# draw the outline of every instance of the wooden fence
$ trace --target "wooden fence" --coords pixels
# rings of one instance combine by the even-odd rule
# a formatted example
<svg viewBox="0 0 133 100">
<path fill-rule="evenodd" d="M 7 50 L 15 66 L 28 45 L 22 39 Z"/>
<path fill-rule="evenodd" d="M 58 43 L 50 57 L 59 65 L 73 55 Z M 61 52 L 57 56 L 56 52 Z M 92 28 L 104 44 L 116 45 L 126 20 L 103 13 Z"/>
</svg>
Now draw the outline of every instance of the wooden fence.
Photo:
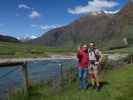
<svg viewBox="0 0 133 100">
<path fill-rule="evenodd" d="M 29 78 L 28 74 L 29 76 L 28 69 L 28 63 L 30 62 L 37 61 L 52 60 L 57 60 L 57 59 L 52 58 L 54 59 L 48 58 L 40 58 L 42 59 L 38 58 L 33 58 L 35 59 L 31 58 L 32 59 L 28 58 L 30 59 L 0 59 L 0 68 L 5 67 L 14 67 L 18 65 L 21 66 L 21 70 L 23 79 L 24 89 L 25 93 L 28 94 L 29 84 Z M 60 72 L 60 74 L 63 74 L 62 64 L 59 64 Z M 58 58 L 58 60 L 62 60 L 62 59 L 67 60 L 74 59 L 72 58 Z M 60 80 L 62 80 L 62 75 L 60 75 Z"/>
</svg>

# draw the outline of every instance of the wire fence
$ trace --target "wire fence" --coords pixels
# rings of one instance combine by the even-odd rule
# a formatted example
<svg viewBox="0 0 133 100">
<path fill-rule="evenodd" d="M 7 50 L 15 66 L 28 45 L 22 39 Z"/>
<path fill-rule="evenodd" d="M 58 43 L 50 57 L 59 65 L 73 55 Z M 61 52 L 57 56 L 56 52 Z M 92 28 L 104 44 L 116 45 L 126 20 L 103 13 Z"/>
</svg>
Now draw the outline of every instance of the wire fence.
<svg viewBox="0 0 133 100">
<path fill-rule="evenodd" d="M 57 75 L 58 77 L 60 73 L 60 69 L 59 65 L 60 63 L 63 67 L 62 70 L 64 71 L 76 66 L 76 61 L 74 60 L 56 60 L 52 61 L 49 60 L 45 61 L 37 61 L 28 63 L 28 69 L 29 79 L 31 82 L 38 81 L 36 82 L 41 81 L 47 81 L 47 80 L 56 78 Z M 15 89 L 16 88 L 21 88 L 23 83 L 21 68 L 20 66 L 8 67 L 9 66 L 5 67 L 4 67 L 0 69 L 0 97 L 4 96 Z"/>
<path fill-rule="evenodd" d="M 1 79 L 6 78 L 6 76 L 7 76 L 14 72 L 18 70 L 18 68 L 11 68 L 13 69 L 5 73 L 0 76 L 0 80 L 3 80 Z"/>
</svg>

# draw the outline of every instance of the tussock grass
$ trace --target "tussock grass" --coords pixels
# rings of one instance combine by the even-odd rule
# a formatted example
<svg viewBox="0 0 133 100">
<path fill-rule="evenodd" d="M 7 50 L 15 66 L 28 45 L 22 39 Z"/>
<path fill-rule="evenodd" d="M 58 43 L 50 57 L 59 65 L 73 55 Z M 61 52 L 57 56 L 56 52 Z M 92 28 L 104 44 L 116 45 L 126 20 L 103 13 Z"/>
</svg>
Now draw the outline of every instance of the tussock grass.
<svg viewBox="0 0 133 100">
<path fill-rule="evenodd" d="M 101 73 L 101 81 L 105 82 L 104 83 L 102 90 L 99 92 L 96 91 L 96 90 L 89 88 L 91 89 L 85 90 L 81 90 L 78 88 L 78 84 L 79 83 L 75 82 L 71 84 L 67 84 L 60 92 L 56 94 L 55 91 L 57 90 L 54 90 L 53 92 L 52 87 L 48 86 L 49 85 L 40 84 L 33 86 L 31 90 L 30 91 L 30 95 L 28 98 L 24 96 L 23 97 L 23 93 L 21 94 L 20 92 L 13 96 L 13 98 L 8 100 L 133 100 L 133 80 L 133 73 L 132 75 L 133 69 L 133 65 L 126 65 L 121 67 L 120 67 L 116 69 L 107 71 Z"/>
<path fill-rule="evenodd" d="M 15 57 L 15 58 L 30 57 L 47 57 L 48 55 L 48 53 L 61 53 L 59 54 L 64 53 L 62 54 L 67 53 L 68 53 L 73 51 L 75 51 L 70 48 L 60 48 L 52 47 L 48 47 L 41 45 L 35 45 L 20 43 L 14 43 L 4 42 L 0 42 L 0 57 L 3 58 L 10 58 Z"/>
</svg>

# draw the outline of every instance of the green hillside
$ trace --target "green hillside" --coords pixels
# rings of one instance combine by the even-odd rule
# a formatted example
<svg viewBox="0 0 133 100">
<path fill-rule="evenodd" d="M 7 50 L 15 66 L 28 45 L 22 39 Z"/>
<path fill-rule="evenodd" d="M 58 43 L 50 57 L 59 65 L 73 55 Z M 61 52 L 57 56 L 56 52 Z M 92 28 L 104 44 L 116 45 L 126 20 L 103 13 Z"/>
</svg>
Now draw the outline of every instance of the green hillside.
<svg viewBox="0 0 133 100">
<path fill-rule="evenodd" d="M 34 45 L 22 43 L 18 43 L 4 42 L 0 42 L 0 58 L 8 58 L 12 57 L 10 58 L 16 57 L 14 58 L 18 57 L 22 57 L 20 58 L 25 57 L 29 57 L 27 58 L 32 57 L 47 57 L 48 55 L 48 53 L 68 53 L 74 51 L 70 48 L 59 48 L 49 47 L 51 48 L 41 45 Z"/>
<path fill-rule="evenodd" d="M 52 93 L 52 88 L 45 85 L 37 85 L 32 88 L 30 97 L 28 98 L 22 95 L 22 92 L 18 92 L 9 99 L 10 100 L 133 100 L 133 80 L 133 73 L 132 75 L 133 69 L 133 65 L 124 65 L 126 66 L 122 66 L 114 70 L 107 71 L 102 73 L 101 76 L 101 81 L 105 82 L 104 83 L 102 90 L 99 92 L 93 89 L 83 90 L 79 90 L 78 87 L 77 83 L 67 84 L 67 87 L 64 89 L 59 93 L 55 93 L 55 89 Z M 54 95 L 55 94 L 57 95 Z"/>
<path fill-rule="evenodd" d="M 7 42 L 21 42 L 19 40 L 14 37 L 9 36 L 5 35 L 1 35 L 1 32 L 0 34 L 0 41 Z"/>
</svg>

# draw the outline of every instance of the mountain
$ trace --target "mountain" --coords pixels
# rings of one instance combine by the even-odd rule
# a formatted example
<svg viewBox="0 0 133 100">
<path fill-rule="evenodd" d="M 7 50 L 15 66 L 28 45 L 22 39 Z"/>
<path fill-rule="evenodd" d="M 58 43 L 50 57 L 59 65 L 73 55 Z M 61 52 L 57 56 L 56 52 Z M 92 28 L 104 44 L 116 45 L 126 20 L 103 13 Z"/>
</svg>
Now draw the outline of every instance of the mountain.
<svg viewBox="0 0 133 100">
<path fill-rule="evenodd" d="M 119 13 L 115 14 L 107 14 L 103 13 L 95 14 L 89 14 L 81 17 L 77 20 L 66 26 L 65 26 L 49 31 L 40 37 L 30 41 L 29 42 L 33 44 L 40 44 L 50 46 L 60 46 L 71 47 L 79 45 L 82 42 L 88 42 L 92 41 L 97 43 L 99 47 L 100 46 L 106 46 L 110 47 L 114 45 L 119 45 L 123 44 L 123 39 L 127 38 L 126 39 L 130 42 L 133 43 L 133 2 L 131 2 L 121 9 Z"/>
<path fill-rule="evenodd" d="M 34 35 L 30 35 L 32 36 L 28 36 L 18 37 L 17 39 L 22 42 L 26 42 L 30 40 L 35 39 L 38 37 Z"/>
<path fill-rule="evenodd" d="M 10 36 L 2 35 L 1 33 L 0 37 L 0 41 L 3 42 L 18 42 L 20 41 L 15 38 Z"/>
</svg>

